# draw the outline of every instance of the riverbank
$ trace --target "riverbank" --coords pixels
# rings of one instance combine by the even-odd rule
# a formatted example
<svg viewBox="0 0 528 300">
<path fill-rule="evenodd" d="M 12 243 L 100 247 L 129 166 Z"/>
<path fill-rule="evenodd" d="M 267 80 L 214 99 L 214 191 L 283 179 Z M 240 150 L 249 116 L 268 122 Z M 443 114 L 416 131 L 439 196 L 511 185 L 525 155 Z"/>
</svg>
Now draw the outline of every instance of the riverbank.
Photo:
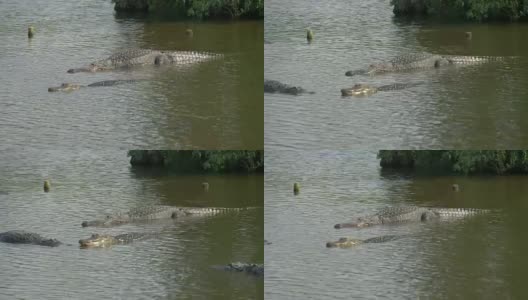
<svg viewBox="0 0 528 300">
<path fill-rule="evenodd" d="M 459 174 L 490 174 L 495 175 L 518 174 L 528 174 L 528 151 L 524 150 L 474 150 L 470 151 L 458 150 L 422 150 L 418 151 L 412 150 L 380 150 L 378 156 L 381 168 L 400 169 L 413 169 L 422 171 L 439 172 L 445 172 Z"/>
<path fill-rule="evenodd" d="M 264 168 L 264 155 L 263 151 L 234 150 L 218 151 L 211 151 L 195 150 L 191 151 L 169 150 L 130 150 L 128 154 L 132 166 L 154 166 L 163 167 L 180 172 L 201 173 L 248 173 L 263 172 Z"/>
<path fill-rule="evenodd" d="M 401 17 L 414 17 L 418 16 L 439 17 L 453 19 L 458 19 L 481 22 L 482 21 L 526 21 L 528 13 L 528 4 L 520 0 L 505 1 L 497 0 L 452 1 L 432 0 L 391 0 L 391 5 L 394 6 L 393 11 L 396 16 Z"/>
<path fill-rule="evenodd" d="M 115 5 L 114 9 L 118 12 L 141 12 L 159 14 L 167 14 L 174 15 L 180 18 L 201 19 L 236 19 L 240 18 L 257 19 L 262 19 L 264 16 L 264 0 L 246 0 L 234 1 L 222 0 L 218 1 L 200 0 L 191 0 L 187 1 L 177 0 L 112 0 Z"/>
</svg>

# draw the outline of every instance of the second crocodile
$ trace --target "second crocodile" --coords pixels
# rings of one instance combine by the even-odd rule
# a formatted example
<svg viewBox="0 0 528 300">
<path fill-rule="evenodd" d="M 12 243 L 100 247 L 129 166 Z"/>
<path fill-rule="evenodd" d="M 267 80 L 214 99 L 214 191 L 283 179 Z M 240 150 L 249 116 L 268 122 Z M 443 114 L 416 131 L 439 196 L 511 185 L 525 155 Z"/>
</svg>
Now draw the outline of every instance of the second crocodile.
<svg viewBox="0 0 528 300">
<path fill-rule="evenodd" d="M 358 239 L 345 237 L 341 238 L 336 241 L 332 242 L 327 242 L 326 245 L 327 248 L 337 248 L 335 247 L 344 248 L 349 248 L 354 247 L 361 244 L 374 243 L 382 243 L 395 240 L 400 239 L 404 237 L 404 235 L 386 235 L 365 239 L 364 240 Z"/>
<path fill-rule="evenodd" d="M 397 57 L 385 62 L 375 63 L 364 69 L 348 71 L 344 74 L 347 76 L 364 75 L 373 75 L 393 72 L 414 70 L 423 69 L 431 69 L 438 68 L 449 65 L 465 65 L 478 64 L 504 60 L 507 57 L 495 56 L 465 56 L 445 55 L 441 55 L 429 53 L 416 53 L 412 54 L 408 54 Z"/>
<path fill-rule="evenodd" d="M 19 230 L 14 230 L 0 233 L 0 242 L 16 244 L 30 244 L 43 246 L 54 247 L 58 246 L 62 244 L 61 242 L 55 239 L 46 238 L 36 233 Z"/>
<path fill-rule="evenodd" d="M 253 275 L 258 276 L 263 276 L 264 274 L 264 265 L 262 264 L 246 263 L 237 262 L 233 262 L 223 266 L 213 266 L 214 268 L 223 270 L 227 271 L 242 272 Z"/>
<path fill-rule="evenodd" d="M 171 51 L 142 49 L 131 49 L 116 53 L 104 59 L 93 62 L 85 67 L 68 69 L 67 73 L 90 72 L 106 71 L 124 68 L 128 68 L 136 66 L 149 65 L 187 64 L 196 63 L 223 57 L 223 55 L 214 53 L 205 52 L 183 51 Z"/>
<path fill-rule="evenodd" d="M 88 238 L 79 240 L 80 247 L 83 248 L 105 247 L 109 247 L 113 245 L 126 244 L 130 243 L 134 241 L 148 238 L 153 237 L 153 234 L 143 233 L 125 233 L 127 234 L 122 234 L 114 236 L 105 234 L 93 234 Z"/>
<path fill-rule="evenodd" d="M 264 80 L 264 93 L 279 93 L 293 95 L 299 95 L 305 93 L 310 94 L 314 94 L 314 92 L 311 92 L 304 89 L 300 87 L 288 85 L 275 80 Z"/>
<path fill-rule="evenodd" d="M 418 82 L 416 83 L 396 83 L 377 87 L 364 84 L 356 84 L 351 88 L 341 89 L 341 93 L 343 97 L 348 96 L 368 96 L 376 93 L 379 91 L 387 91 L 400 90 L 408 88 L 418 86 L 424 83 Z"/>
<path fill-rule="evenodd" d="M 375 225 L 396 223 L 405 222 L 416 222 L 440 219 L 452 219 L 486 213 L 491 211 L 486 209 L 464 208 L 440 208 L 411 206 L 407 206 L 405 207 L 391 207 L 385 208 L 378 212 L 372 215 L 358 218 L 353 222 L 337 224 L 333 227 L 337 229 L 349 227 L 358 228 L 371 226 Z"/>
<path fill-rule="evenodd" d="M 70 83 L 64 83 L 57 87 L 50 87 L 48 88 L 48 92 L 69 92 L 81 89 L 81 88 L 90 87 L 105 87 L 118 85 L 137 82 L 140 80 L 129 79 L 131 80 L 110 80 L 95 82 L 91 84 L 85 85 Z"/>
<path fill-rule="evenodd" d="M 251 207 L 243 208 L 210 207 L 182 207 L 162 205 L 155 205 L 153 206 L 147 206 L 135 208 L 125 213 L 112 215 L 107 215 L 104 219 L 91 221 L 85 221 L 81 223 L 82 227 L 94 226 L 101 227 L 110 227 L 137 221 L 141 221 L 161 219 L 166 219 L 182 217 L 192 215 L 214 215 L 222 213 L 236 212 L 251 209 Z"/>
</svg>

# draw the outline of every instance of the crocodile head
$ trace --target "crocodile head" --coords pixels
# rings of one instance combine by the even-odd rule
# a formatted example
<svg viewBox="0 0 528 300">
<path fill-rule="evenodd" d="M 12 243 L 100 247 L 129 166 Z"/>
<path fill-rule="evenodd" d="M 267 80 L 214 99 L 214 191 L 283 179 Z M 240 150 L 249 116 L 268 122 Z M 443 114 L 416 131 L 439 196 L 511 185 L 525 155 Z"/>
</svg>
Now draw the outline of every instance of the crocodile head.
<svg viewBox="0 0 528 300">
<path fill-rule="evenodd" d="M 106 235 L 92 234 L 91 238 L 83 239 L 79 240 L 80 247 L 84 248 L 97 247 L 106 247 L 112 245 L 114 242 L 114 237 L 110 235 Z"/>
<path fill-rule="evenodd" d="M 366 96 L 371 95 L 377 92 L 377 91 L 376 87 L 371 86 L 363 84 L 355 84 L 352 88 L 342 89 L 341 90 L 342 96 Z"/>
<path fill-rule="evenodd" d="M 439 68 L 443 66 L 451 64 L 450 63 L 450 61 L 448 59 L 444 58 L 440 58 L 436 60 L 435 59 L 434 66 L 435 68 Z"/>
<path fill-rule="evenodd" d="M 115 226 L 128 223 L 129 221 L 128 219 L 119 217 L 120 216 L 113 216 L 107 215 L 104 219 L 100 220 L 84 221 L 81 224 L 82 227 L 91 227 L 89 226 L 98 227 L 108 227 Z"/>
<path fill-rule="evenodd" d="M 362 75 L 364 76 L 369 75 L 374 75 L 379 73 L 383 73 L 389 71 L 391 71 L 393 68 L 392 64 L 384 63 L 379 63 L 375 64 L 372 64 L 367 67 L 369 68 L 356 70 L 347 71 L 344 75 L 351 77 L 351 76 Z"/>
<path fill-rule="evenodd" d="M 67 73 L 71 73 L 88 72 L 94 72 L 98 71 L 99 68 L 94 64 L 90 64 L 88 67 L 74 68 L 67 70 Z"/>
<path fill-rule="evenodd" d="M 329 248 L 337 248 L 335 247 L 344 248 L 348 248 L 356 246 L 362 243 L 363 243 L 363 241 L 359 239 L 355 239 L 343 237 L 336 241 L 332 242 L 327 242 L 326 247 Z"/>
<path fill-rule="evenodd" d="M 380 74 L 393 71 L 394 69 L 394 65 L 391 63 L 375 63 L 377 64 L 373 64 L 369 65 L 366 75 L 371 75 Z"/>
<path fill-rule="evenodd" d="M 48 88 L 48 91 L 51 92 L 57 92 L 61 91 L 64 92 L 68 92 L 77 90 L 82 86 L 78 84 L 68 83 L 64 83 L 57 87 L 52 87 Z"/>
<path fill-rule="evenodd" d="M 94 62 L 86 67 L 76 68 L 74 68 L 67 70 L 67 73 L 92 72 L 91 73 L 100 71 L 104 71 L 116 69 L 110 64 L 106 63 L 106 61 L 101 61 L 96 64 Z"/>
<path fill-rule="evenodd" d="M 333 227 L 336 229 L 347 228 L 358 228 L 367 227 L 371 226 L 375 224 L 380 224 L 366 218 L 357 218 L 356 222 L 344 223 L 337 224 Z"/>
</svg>

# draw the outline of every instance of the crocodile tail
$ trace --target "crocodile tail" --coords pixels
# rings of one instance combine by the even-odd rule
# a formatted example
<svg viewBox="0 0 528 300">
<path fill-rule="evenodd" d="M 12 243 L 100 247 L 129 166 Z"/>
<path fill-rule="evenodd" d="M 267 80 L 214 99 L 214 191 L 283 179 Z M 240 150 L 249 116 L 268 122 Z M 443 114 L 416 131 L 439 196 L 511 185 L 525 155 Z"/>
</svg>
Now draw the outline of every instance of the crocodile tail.
<svg viewBox="0 0 528 300">
<path fill-rule="evenodd" d="M 467 208 L 436 208 L 432 210 L 441 217 L 460 217 L 474 215 L 488 213 L 491 211 L 487 209 Z"/>
<path fill-rule="evenodd" d="M 502 61 L 508 58 L 509 57 L 499 56 L 461 56 L 447 55 L 442 57 L 446 58 L 450 63 L 455 64 L 473 64 L 490 62 L 497 61 Z"/>
<path fill-rule="evenodd" d="M 190 214 L 209 214 L 226 213 L 243 211 L 256 208 L 257 207 L 236 207 L 232 208 L 228 207 L 203 207 L 201 208 L 189 208 L 185 209 L 186 212 Z"/>
<path fill-rule="evenodd" d="M 180 58 L 196 60 L 204 60 L 222 58 L 223 54 L 208 52 L 187 51 L 177 51 L 169 53 L 171 56 L 176 58 Z"/>
</svg>

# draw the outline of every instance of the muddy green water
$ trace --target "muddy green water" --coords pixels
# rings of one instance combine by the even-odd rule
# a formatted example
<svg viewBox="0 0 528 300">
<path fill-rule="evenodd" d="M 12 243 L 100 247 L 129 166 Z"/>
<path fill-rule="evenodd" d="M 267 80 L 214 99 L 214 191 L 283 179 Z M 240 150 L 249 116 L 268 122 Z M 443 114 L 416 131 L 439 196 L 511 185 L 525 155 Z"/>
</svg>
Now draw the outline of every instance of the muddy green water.
<svg viewBox="0 0 528 300">
<path fill-rule="evenodd" d="M 159 19 L 115 16 L 112 1 L 37 1 L 6 2 L 1 4 L 0 15 L 0 81 L 0 140 L 5 144 L 55 149 L 76 147 L 80 148 L 165 149 L 183 148 L 206 149 L 263 149 L 263 21 L 217 22 L 178 22 Z M 86 65 L 93 61 L 127 48 L 148 48 L 153 49 L 207 51 L 225 54 L 225 59 L 185 67 L 142 68 L 133 70 L 92 74 L 67 74 L 65 70 Z M 70 93 L 48 93 L 47 88 L 66 82 L 88 84 L 98 81 L 116 79 L 149 79 L 140 83 L 100 88 L 89 88 Z M 27 37 L 28 25 L 35 25 L 36 35 L 30 41 Z M 187 38 L 185 31 L 189 27 L 195 32 L 193 38 Z"/>
<path fill-rule="evenodd" d="M 0 299 L 262 299 L 264 282 L 262 278 L 212 269 L 212 265 L 220 265 L 235 261 L 263 263 L 263 175 L 239 176 L 183 176 L 136 170 L 130 167 L 125 151 L 108 151 L 68 153 L 57 151 L 26 151 L 2 153 L 0 161 L 0 191 L 8 193 L 0 193 L 0 232 L 19 229 L 40 233 L 44 236 L 56 238 L 67 244 L 55 248 L 27 245 L 0 244 Z M 255 206 L 259 209 L 213 216 L 193 217 L 109 228 L 81 228 L 81 222 L 147 204 L 194 206 L 242 207 Z M 93 233 L 121 234 L 127 232 L 160 232 L 159 237 L 104 249 L 79 249 L 78 239 L 89 237 Z M 51 178 L 52 191 L 44 194 L 42 187 L 43 178 Z M 203 191 L 201 182 L 210 182 L 209 192 Z"/>
<path fill-rule="evenodd" d="M 402 22 L 394 19 L 389 1 L 353 1 L 331 0 L 322 5 L 317 1 L 290 0 L 287 5 L 278 0 L 266 1 L 265 38 L 270 43 L 265 45 L 265 78 L 277 80 L 317 92 L 313 95 L 292 96 L 265 94 L 265 144 L 268 149 L 359 149 L 467 149 L 526 148 L 528 144 L 528 122 L 523 117 L 528 111 L 527 93 L 528 67 L 528 24 L 438 24 L 414 22 Z M 371 77 L 345 77 L 345 71 L 363 68 L 372 63 L 409 53 L 422 51 L 443 54 L 504 56 L 520 56 L 515 60 L 482 65 L 393 74 Z M 357 83 L 380 84 L 424 82 L 423 85 L 399 91 L 381 92 L 367 98 L 341 98 L 340 89 L 350 87 Z M 315 36 L 311 45 L 306 42 L 306 27 L 314 31 Z M 472 40 L 466 40 L 465 34 L 468 30 L 474 34 Z"/>
<path fill-rule="evenodd" d="M 380 172 L 375 151 L 330 152 L 291 151 L 266 151 L 265 200 L 265 238 L 274 244 L 265 247 L 265 299 L 525 299 L 528 294 L 525 278 L 528 274 L 526 227 L 528 177 L 486 177 L 418 176 Z M 381 207 L 394 205 L 423 205 L 443 207 L 471 207 L 495 209 L 491 214 L 447 222 L 435 222 L 382 226 L 360 229 L 333 229 L 334 224 L 350 221 L 355 217 L 371 214 Z M 326 249 L 325 242 L 347 236 L 363 239 L 383 235 L 396 235 L 410 234 L 405 238 L 381 244 L 363 244 L 354 249 Z M 293 181 L 301 184 L 301 194 L 294 196 L 292 190 Z M 455 182 L 461 186 L 457 194 L 450 189 Z"/>
</svg>

